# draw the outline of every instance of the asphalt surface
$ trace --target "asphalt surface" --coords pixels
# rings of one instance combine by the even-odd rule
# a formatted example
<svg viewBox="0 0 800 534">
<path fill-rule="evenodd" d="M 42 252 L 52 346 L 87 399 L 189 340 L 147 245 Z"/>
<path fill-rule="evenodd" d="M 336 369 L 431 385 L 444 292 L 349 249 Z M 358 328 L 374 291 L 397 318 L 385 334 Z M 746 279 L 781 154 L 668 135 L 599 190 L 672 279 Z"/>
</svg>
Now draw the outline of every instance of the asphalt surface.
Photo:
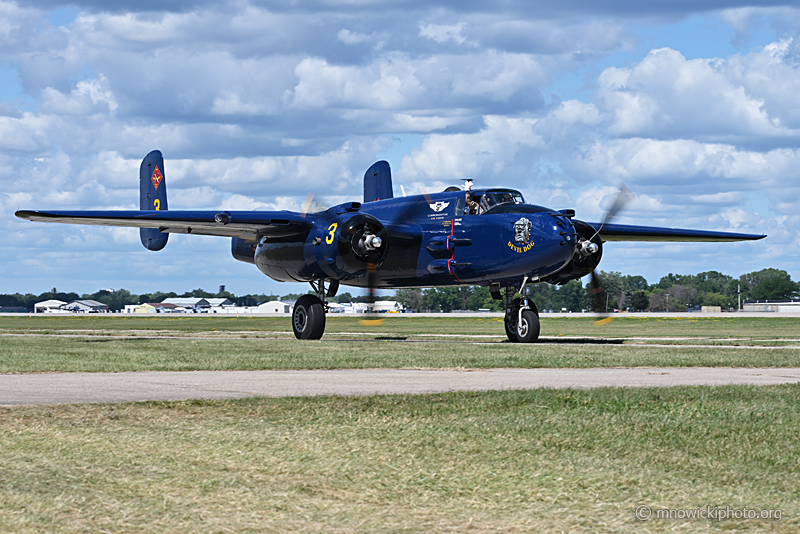
<svg viewBox="0 0 800 534">
<path fill-rule="evenodd" d="M 477 391 L 544 388 L 655 387 L 686 385 L 717 385 L 736 384 L 769 385 L 800 382 L 800 368 L 672 368 L 519 369 L 441 370 L 384 369 L 330 370 L 150 372 L 110 373 L 51 373 L 0 375 L 0 405 L 36 405 L 82 403 L 110 403 L 152 400 L 223 399 L 259 396 L 274 397 L 331 395 L 418 394 L 457 391 Z"/>
</svg>

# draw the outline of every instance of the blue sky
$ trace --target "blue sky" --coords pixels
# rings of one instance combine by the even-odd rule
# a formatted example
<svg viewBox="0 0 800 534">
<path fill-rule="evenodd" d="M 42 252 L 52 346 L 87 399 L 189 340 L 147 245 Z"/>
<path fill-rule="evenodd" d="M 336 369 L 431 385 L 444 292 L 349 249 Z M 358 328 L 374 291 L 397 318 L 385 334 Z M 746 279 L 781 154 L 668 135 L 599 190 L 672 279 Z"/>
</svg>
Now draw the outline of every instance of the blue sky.
<svg viewBox="0 0 800 534">
<path fill-rule="evenodd" d="M 578 218 L 597 221 L 619 182 L 624 182 L 637 196 L 617 222 L 770 234 L 763 242 L 727 244 L 608 244 L 600 269 L 644 276 L 652 283 L 665 274 L 717 270 L 734 276 L 768 267 L 782 268 L 800 280 L 800 104 L 800 10 L 778 4 L 715 0 L 686 3 L 570 0 L 557 3 L 508 0 L 496 8 L 479 2 L 351 1 L 122 2 L 35 0 L 21 4 L 0 0 L 0 228 L 3 232 L 0 292 L 42 292 L 51 288 L 89 293 L 107 287 L 134 291 L 214 289 L 223 284 L 236 294 L 304 292 L 306 286 L 273 282 L 250 265 L 232 260 L 227 239 L 173 235 L 164 252 L 144 251 L 132 230 L 29 223 L 12 217 L 16 209 L 132 209 L 138 207 L 137 172 L 140 159 L 153 148 L 164 152 L 171 209 L 298 209 L 310 190 L 318 207 L 360 198 L 362 173 L 378 158 L 391 163 L 396 191 L 437 190 L 466 177 L 483 186 L 510 186 L 522 190 L 529 202 L 557 208 L 575 208 Z"/>
</svg>

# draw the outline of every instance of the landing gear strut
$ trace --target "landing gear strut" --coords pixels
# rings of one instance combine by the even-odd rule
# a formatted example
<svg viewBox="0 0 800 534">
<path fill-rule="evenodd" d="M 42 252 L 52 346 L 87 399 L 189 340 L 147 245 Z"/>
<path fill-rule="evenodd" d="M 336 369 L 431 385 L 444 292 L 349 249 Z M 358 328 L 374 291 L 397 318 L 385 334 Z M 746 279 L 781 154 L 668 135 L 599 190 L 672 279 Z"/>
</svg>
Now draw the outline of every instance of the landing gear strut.
<svg viewBox="0 0 800 534">
<path fill-rule="evenodd" d="M 520 296 L 513 298 L 517 291 L 514 287 L 507 287 L 505 293 L 506 312 L 504 322 L 506 334 L 510 342 L 530 343 L 537 342 L 540 331 L 539 314 L 535 304 L 530 298 L 526 287 L 527 277 L 523 280 L 522 286 L 519 291 Z"/>
<path fill-rule="evenodd" d="M 316 292 L 318 296 L 310 295 L 303 295 L 296 301 L 292 314 L 292 325 L 294 334 L 297 339 L 313 340 L 317 340 L 321 338 L 324 332 L 326 321 L 327 303 L 324 298 L 327 296 L 334 297 L 338 286 L 338 281 L 334 280 L 326 293 L 324 280 L 316 282 L 311 282 L 312 287 Z"/>
</svg>

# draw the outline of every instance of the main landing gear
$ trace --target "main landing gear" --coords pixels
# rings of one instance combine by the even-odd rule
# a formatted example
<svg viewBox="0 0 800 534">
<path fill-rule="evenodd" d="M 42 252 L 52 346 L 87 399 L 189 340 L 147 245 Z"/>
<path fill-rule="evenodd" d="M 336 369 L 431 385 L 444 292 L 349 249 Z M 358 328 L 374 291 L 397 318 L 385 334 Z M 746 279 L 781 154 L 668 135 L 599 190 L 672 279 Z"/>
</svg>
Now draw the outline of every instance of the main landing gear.
<svg viewBox="0 0 800 534">
<path fill-rule="evenodd" d="M 328 305 L 325 298 L 335 296 L 339 286 L 338 281 L 332 280 L 326 292 L 325 285 L 325 280 L 310 282 L 317 295 L 303 295 L 296 301 L 292 314 L 292 325 L 294 334 L 297 339 L 310 340 L 317 340 L 321 338 L 324 332 Z"/>
<path fill-rule="evenodd" d="M 532 343 L 537 341 L 540 333 L 539 313 L 535 304 L 530 298 L 526 287 L 527 276 L 523 281 L 519 292 L 513 287 L 507 287 L 505 293 L 505 306 L 506 310 L 504 321 L 506 335 L 511 342 Z M 517 293 L 521 295 L 514 298 Z"/>
</svg>

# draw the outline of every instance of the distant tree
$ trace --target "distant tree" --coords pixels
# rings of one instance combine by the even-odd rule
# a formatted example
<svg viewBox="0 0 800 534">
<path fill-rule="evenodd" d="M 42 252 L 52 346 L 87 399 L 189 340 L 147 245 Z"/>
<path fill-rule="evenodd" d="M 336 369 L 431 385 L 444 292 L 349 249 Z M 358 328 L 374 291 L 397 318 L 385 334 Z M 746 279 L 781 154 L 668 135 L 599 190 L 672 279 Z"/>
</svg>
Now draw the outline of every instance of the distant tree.
<svg viewBox="0 0 800 534">
<path fill-rule="evenodd" d="M 410 289 L 398 289 L 395 294 L 395 299 L 406 308 L 415 312 L 421 312 L 424 308 L 424 302 L 422 290 L 414 288 Z"/>
<path fill-rule="evenodd" d="M 426 310 L 435 311 L 450 312 L 454 309 L 458 309 L 462 302 L 462 297 L 458 287 L 445 287 L 443 288 L 429 288 L 423 291 L 423 304 Z"/>
<path fill-rule="evenodd" d="M 790 276 L 786 271 L 768 268 L 758 271 L 745 274 L 740 277 L 740 282 L 743 292 L 747 298 L 761 300 L 781 300 L 788 299 L 797 295 L 798 289 L 798 285 L 792 281 Z"/>
<path fill-rule="evenodd" d="M 709 292 L 704 295 L 702 302 L 702 306 L 718 306 L 724 308 L 730 307 L 730 298 L 720 293 L 713 292 Z"/>
<path fill-rule="evenodd" d="M 671 287 L 675 285 L 692 285 L 695 281 L 693 275 L 681 275 L 670 273 L 669 274 L 661 278 L 656 286 L 661 289 L 666 290 Z"/>
<path fill-rule="evenodd" d="M 710 271 L 697 274 L 694 278 L 694 285 L 700 294 L 711 292 L 731 296 L 736 295 L 736 280 L 730 276 L 714 271 Z"/>
<path fill-rule="evenodd" d="M 751 292 L 751 298 L 758 300 L 787 300 L 797 295 L 798 289 L 798 285 L 793 282 L 789 279 L 775 277 L 762 280 Z"/>
<path fill-rule="evenodd" d="M 648 307 L 650 311 L 666 311 L 667 307 L 666 302 L 666 291 L 660 288 L 655 288 L 651 293 L 649 299 L 649 305 Z"/>
<path fill-rule="evenodd" d="M 585 300 L 585 293 L 582 285 L 579 280 L 573 280 L 559 287 L 549 286 L 553 289 L 551 293 L 551 306 L 548 308 L 558 312 L 565 310 L 572 312 L 578 312 L 586 308 L 587 304 Z"/>
<path fill-rule="evenodd" d="M 596 312 L 601 313 L 607 310 L 620 309 L 625 306 L 626 298 L 626 291 L 625 280 L 619 272 L 610 272 L 600 271 L 597 275 L 602 290 L 599 294 L 599 299 L 593 291 L 591 284 L 591 279 L 587 279 L 587 283 L 584 292 L 586 301 L 591 309 Z"/>
<path fill-rule="evenodd" d="M 649 303 L 649 299 L 644 291 L 639 291 L 634 293 L 631 299 L 631 308 L 636 311 L 644 311 L 648 309 Z"/>
<path fill-rule="evenodd" d="M 670 295 L 669 303 L 670 307 L 676 306 L 676 309 L 670 309 L 670 311 L 676 311 L 680 305 L 683 307 L 696 305 L 697 301 L 698 292 L 696 288 L 686 285 L 675 285 L 666 290 Z"/>
<path fill-rule="evenodd" d="M 647 280 L 643 276 L 637 275 L 629 275 L 624 277 L 624 282 L 625 288 L 631 290 L 631 293 L 638 291 L 644 291 L 649 288 Z"/>
</svg>

